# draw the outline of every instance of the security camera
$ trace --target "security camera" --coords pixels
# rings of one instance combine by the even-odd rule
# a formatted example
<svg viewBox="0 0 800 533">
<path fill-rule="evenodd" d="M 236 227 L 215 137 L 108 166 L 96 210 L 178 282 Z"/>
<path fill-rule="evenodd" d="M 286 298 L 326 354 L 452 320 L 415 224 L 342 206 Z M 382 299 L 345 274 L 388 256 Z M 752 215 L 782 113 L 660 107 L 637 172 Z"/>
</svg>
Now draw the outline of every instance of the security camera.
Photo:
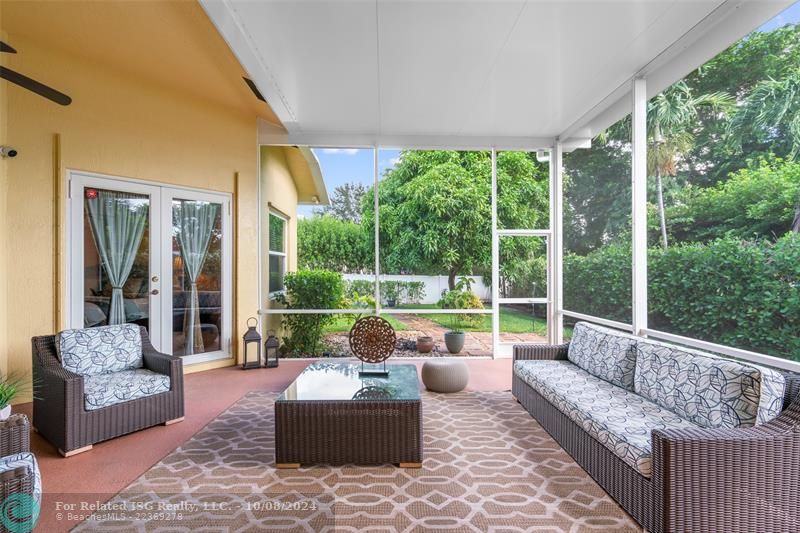
<svg viewBox="0 0 800 533">
<path fill-rule="evenodd" d="M 2 145 L 4 146 L 0 146 L 0 155 L 4 158 L 8 157 L 12 158 L 16 157 L 18 153 L 16 149 L 12 148 L 13 147 Z"/>
</svg>

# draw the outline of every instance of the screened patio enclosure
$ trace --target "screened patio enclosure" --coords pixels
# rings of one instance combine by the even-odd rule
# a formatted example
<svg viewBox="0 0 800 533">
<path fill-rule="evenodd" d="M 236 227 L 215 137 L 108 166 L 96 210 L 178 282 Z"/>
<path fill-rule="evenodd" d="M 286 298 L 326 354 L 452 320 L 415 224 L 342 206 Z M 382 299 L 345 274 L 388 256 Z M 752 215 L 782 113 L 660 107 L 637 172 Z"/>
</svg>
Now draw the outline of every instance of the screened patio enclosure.
<svg viewBox="0 0 800 533">
<path fill-rule="evenodd" d="M 372 267 L 365 274 L 374 278 L 374 304 L 367 311 L 387 316 L 409 312 L 385 306 L 379 286 L 388 279 L 381 251 L 380 153 L 384 150 L 450 150 L 485 153 L 490 161 L 490 217 L 487 232 L 491 257 L 485 276 L 491 280 L 489 305 L 483 309 L 412 309 L 419 314 L 474 314 L 491 316 L 493 356 L 509 355 L 510 347 L 503 343 L 501 319 L 503 306 L 538 305 L 546 319 L 546 342 L 559 343 L 565 339 L 565 321 L 587 320 L 626 331 L 786 368 L 798 368 L 799 352 L 769 348 L 769 342 L 748 342 L 733 335 L 716 338 L 668 326 L 663 312 L 653 312 L 663 290 L 652 296 L 648 269 L 659 256 L 647 253 L 655 237 L 648 225 L 648 190 L 654 188 L 654 175 L 648 164 L 648 152 L 659 148 L 651 142 L 650 101 L 793 4 L 782 0 L 612 1 L 560 2 L 540 1 L 476 2 L 231 2 L 202 2 L 204 8 L 284 125 L 285 130 L 259 124 L 260 145 L 372 151 L 373 237 Z M 498 214 L 498 158 L 510 151 L 532 154 L 549 166 L 546 222 L 530 228 L 504 225 Z M 605 244 L 612 238 L 608 229 L 594 230 L 595 219 L 574 213 L 574 205 L 613 205 L 609 216 L 616 219 L 620 263 L 608 266 L 608 276 L 621 279 L 569 302 L 570 286 L 583 281 L 565 274 L 565 266 L 583 245 L 570 239 L 596 231 L 595 242 Z M 522 238 L 541 241 L 547 280 L 530 294 L 501 295 L 504 250 Z M 600 201 L 599 191 L 610 167 L 627 178 Z M 603 170 L 586 164 L 587 154 L 595 150 L 611 152 Z M 269 287 L 261 287 L 262 314 L 284 314 L 269 305 Z M 312 308 L 295 313 L 343 313 L 341 309 Z M 603 301 L 623 308 L 604 311 L 587 300 Z M 582 191 L 568 188 L 575 176 L 581 176 Z M 615 142 L 597 141 L 609 131 L 617 132 Z M 365 312 L 362 306 L 345 312 Z"/>
</svg>

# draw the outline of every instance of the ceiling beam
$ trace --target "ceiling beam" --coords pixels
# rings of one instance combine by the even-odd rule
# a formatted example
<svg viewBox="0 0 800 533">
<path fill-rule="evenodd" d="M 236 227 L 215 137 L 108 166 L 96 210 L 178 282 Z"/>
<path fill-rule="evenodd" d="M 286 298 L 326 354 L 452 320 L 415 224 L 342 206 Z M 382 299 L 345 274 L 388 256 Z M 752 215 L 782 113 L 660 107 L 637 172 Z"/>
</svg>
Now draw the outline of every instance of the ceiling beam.
<svg viewBox="0 0 800 533">
<path fill-rule="evenodd" d="M 259 128 L 259 145 L 283 145 L 306 146 L 325 148 L 371 148 L 375 146 L 393 149 L 437 149 L 460 150 L 488 150 L 492 148 L 499 150 L 532 151 L 550 149 L 554 143 L 554 138 L 513 137 L 495 136 L 402 135 L 353 134 L 341 133 L 303 133 L 281 132 L 273 129 Z"/>
</svg>

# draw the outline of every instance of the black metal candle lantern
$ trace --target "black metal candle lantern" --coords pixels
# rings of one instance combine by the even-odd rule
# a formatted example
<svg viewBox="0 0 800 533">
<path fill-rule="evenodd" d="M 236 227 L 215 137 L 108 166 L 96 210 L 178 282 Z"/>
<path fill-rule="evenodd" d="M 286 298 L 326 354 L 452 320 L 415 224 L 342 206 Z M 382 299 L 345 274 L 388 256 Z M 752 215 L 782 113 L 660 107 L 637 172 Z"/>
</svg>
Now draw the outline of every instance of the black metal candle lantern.
<svg viewBox="0 0 800 533">
<path fill-rule="evenodd" d="M 264 366 L 267 368 L 271 368 L 278 367 L 279 363 L 279 348 L 280 344 L 276 336 L 274 331 L 268 332 L 268 337 L 264 344 L 265 352 L 265 361 Z"/>
<path fill-rule="evenodd" d="M 250 317 L 247 321 L 248 328 L 243 337 L 244 359 L 243 357 L 242 369 L 260 368 L 262 357 L 261 354 L 261 336 L 256 330 L 259 321 L 254 317 Z M 255 356 L 255 361 L 251 360 Z M 251 325 L 252 320 L 255 324 Z"/>
</svg>

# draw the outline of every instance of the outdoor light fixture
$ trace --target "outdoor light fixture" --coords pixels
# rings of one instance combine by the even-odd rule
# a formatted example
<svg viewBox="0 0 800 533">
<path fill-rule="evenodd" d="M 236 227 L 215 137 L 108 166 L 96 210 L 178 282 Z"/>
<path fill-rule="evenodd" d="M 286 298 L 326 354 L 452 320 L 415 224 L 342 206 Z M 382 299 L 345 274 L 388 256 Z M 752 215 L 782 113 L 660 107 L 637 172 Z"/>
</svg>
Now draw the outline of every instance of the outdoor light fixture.
<svg viewBox="0 0 800 533">
<path fill-rule="evenodd" d="M 250 317 L 247 321 L 248 328 L 243 337 L 243 358 L 242 369 L 248 369 L 259 368 L 261 365 L 261 336 L 256 330 L 259 321 L 254 317 Z M 251 321 L 255 321 L 256 325 L 251 325 Z M 256 360 L 251 360 L 254 356 Z"/>
<path fill-rule="evenodd" d="M 276 336 L 274 331 L 268 332 L 268 337 L 264 344 L 265 356 L 264 366 L 267 368 L 274 368 L 279 366 L 279 348 L 280 344 Z"/>
</svg>

